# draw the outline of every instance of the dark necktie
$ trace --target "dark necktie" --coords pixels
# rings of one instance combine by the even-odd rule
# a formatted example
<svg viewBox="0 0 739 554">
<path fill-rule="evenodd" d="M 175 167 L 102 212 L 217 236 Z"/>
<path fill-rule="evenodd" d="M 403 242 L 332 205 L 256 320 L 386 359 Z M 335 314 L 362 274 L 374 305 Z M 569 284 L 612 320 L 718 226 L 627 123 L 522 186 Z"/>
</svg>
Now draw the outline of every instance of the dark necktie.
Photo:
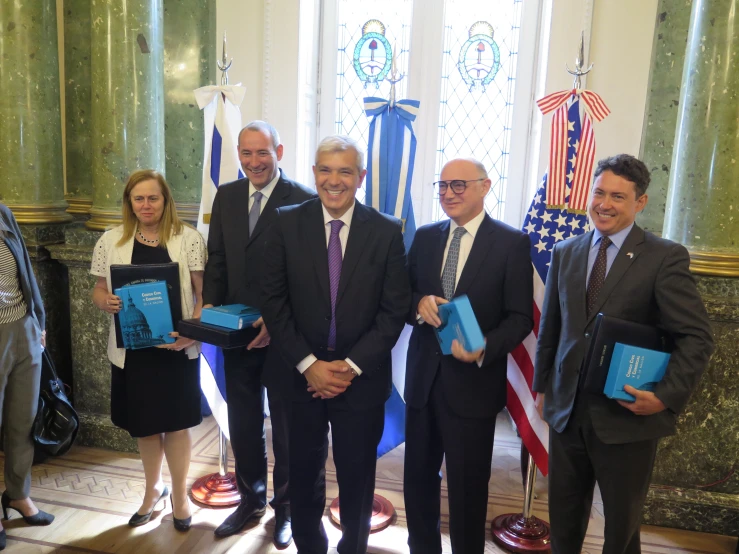
<svg viewBox="0 0 739 554">
<path fill-rule="evenodd" d="M 460 248 L 461 238 L 467 230 L 463 227 L 459 227 L 455 229 L 449 248 L 441 279 L 444 296 L 447 300 L 451 300 L 453 296 L 456 284 L 456 277 Z"/>
<path fill-rule="evenodd" d="M 251 236 L 259 218 L 260 214 L 261 202 L 263 195 L 260 191 L 256 191 L 252 196 L 254 200 L 252 207 L 249 212 L 248 216 L 249 222 L 249 236 Z"/>
<path fill-rule="evenodd" d="M 340 220 L 333 220 L 330 222 L 331 228 L 331 232 L 328 245 L 328 258 L 331 312 L 331 318 L 328 339 L 328 347 L 332 349 L 336 348 L 336 304 L 343 259 L 339 232 L 344 223 Z"/>
<path fill-rule="evenodd" d="M 608 236 L 602 236 L 600 246 L 593 266 L 590 275 L 588 283 L 586 296 L 587 310 L 588 317 L 592 314 L 599 294 L 606 278 L 607 260 L 606 252 L 612 241 Z"/>
</svg>

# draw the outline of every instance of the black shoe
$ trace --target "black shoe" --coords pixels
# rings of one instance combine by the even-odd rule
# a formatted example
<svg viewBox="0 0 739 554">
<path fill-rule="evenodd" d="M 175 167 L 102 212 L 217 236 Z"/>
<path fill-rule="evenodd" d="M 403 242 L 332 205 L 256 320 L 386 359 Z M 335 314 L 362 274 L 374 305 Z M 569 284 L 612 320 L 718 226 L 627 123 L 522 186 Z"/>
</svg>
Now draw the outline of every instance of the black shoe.
<svg viewBox="0 0 739 554">
<path fill-rule="evenodd" d="M 0 550 L 4 550 L 6 547 L 7 535 L 5 529 L 3 529 L 0 533 Z"/>
<path fill-rule="evenodd" d="M 191 515 L 186 518 L 179 519 L 174 516 L 174 504 L 171 497 L 170 502 L 173 509 L 172 513 L 174 528 L 179 531 L 187 531 L 191 528 L 192 517 Z"/>
<path fill-rule="evenodd" d="M 26 516 L 17 508 L 10 506 L 11 500 L 5 490 L 0 498 L 0 503 L 2 507 L 4 519 L 9 520 L 8 509 L 16 510 L 22 517 L 25 523 L 34 526 L 42 526 L 51 524 L 54 520 L 54 516 L 41 510 L 37 513 L 31 516 Z"/>
<path fill-rule="evenodd" d="M 166 500 L 170 493 L 166 485 L 158 500 L 154 504 L 152 510 L 147 513 L 142 515 L 137 512 L 129 519 L 128 525 L 132 527 L 137 527 L 148 523 L 151 517 L 157 506 L 161 502 L 165 503 L 162 509 L 166 509 Z"/>
<path fill-rule="evenodd" d="M 266 512 L 266 508 L 252 505 L 243 500 L 237 508 L 219 527 L 215 529 L 214 534 L 218 537 L 226 537 L 238 533 L 246 524 L 250 519 L 259 518 L 263 516 Z"/>
<path fill-rule="evenodd" d="M 291 517 L 290 505 L 280 505 L 275 510 L 275 519 L 274 542 L 275 546 L 279 549 L 287 548 L 292 542 Z"/>
</svg>

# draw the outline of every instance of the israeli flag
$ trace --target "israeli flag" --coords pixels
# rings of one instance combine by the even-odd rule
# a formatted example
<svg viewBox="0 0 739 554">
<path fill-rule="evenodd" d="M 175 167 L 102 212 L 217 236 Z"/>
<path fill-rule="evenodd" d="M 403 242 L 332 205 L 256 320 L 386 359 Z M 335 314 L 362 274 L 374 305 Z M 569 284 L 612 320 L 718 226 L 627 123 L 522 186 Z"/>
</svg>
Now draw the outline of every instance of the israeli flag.
<svg viewBox="0 0 739 554">
<path fill-rule="evenodd" d="M 407 252 L 412 243 L 416 228 L 411 198 L 411 186 L 417 143 L 412 124 L 417 115 L 420 102 L 415 100 L 401 100 L 391 105 L 389 101 L 382 98 L 370 97 L 364 99 L 366 113 L 370 120 L 366 185 L 366 203 L 381 212 L 391 215 L 403 221 L 404 241 Z M 378 447 L 378 458 L 405 442 L 405 403 L 403 399 L 407 350 L 412 328 L 406 325 L 392 352 L 393 376 L 393 389 L 385 407 L 385 423 L 384 432 Z"/>
<path fill-rule="evenodd" d="M 198 106 L 204 112 L 205 132 L 201 201 L 197 228 L 207 240 L 213 201 L 219 185 L 233 181 L 244 177 L 238 158 L 237 147 L 238 134 L 241 128 L 241 115 L 239 107 L 245 96 L 246 88 L 237 84 L 223 86 L 205 86 L 194 91 Z M 202 392 L 222 432 L 229 439 L 225 379 L 222 350 L 209 344 L 203 344 L 200 362 L 200 376 Z"/>
</svg>

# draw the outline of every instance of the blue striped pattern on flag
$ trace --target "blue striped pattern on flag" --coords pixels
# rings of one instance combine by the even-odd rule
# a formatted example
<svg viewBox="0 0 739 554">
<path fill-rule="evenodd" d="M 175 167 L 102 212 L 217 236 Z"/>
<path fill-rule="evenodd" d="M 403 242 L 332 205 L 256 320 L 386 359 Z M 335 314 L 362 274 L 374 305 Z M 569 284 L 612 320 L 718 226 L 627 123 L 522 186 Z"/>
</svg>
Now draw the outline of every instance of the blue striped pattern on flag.
<svg viewBox="0 0 739 554">
<path fill-rule="evenodd" d="M 368 156 L 365 203 L 380 211 L 402 220 L 404 225 L 404 243 L 407 251 L 410 247 L 416 229 L 411 198 L 411 186 L 417 141 L 412 128 L 420 103 L 414 100 L 399 100 L 392 108 L 384 98 L 369 97 L 364 99 L 366 113 L 370 120 Z M 405 439 L 405 404 L 402 394 L 404 389 L 406 357 L 410 328 L 406 326 L 392 352 L 393 384 L 392 393 L 385 406 L 385 425 L 383 435 L 378 446 L 378 458 L 403 443 Z"/>
</svg>

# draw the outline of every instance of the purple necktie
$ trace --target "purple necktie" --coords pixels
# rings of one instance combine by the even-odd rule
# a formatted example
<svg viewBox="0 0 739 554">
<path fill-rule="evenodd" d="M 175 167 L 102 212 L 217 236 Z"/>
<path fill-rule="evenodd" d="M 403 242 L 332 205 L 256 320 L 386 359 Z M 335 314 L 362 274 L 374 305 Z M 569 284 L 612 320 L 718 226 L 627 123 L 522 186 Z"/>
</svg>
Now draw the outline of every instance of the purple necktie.
<svg viewBox="0 0 739 554">
<path fill-rule="evenodd" d="M 330 290 L 331 312 L 331 318 L 328 339 L 328 348 L 335 349 L 336 345 L 336 304 L 342 265 L 342 249 L 339 234 L 341 228 L 344 223 L 340 220 L 333 220 L 330 222 L 331 228 L 331 232 L 328 244 L 328 261 Z"/>
</svg>

